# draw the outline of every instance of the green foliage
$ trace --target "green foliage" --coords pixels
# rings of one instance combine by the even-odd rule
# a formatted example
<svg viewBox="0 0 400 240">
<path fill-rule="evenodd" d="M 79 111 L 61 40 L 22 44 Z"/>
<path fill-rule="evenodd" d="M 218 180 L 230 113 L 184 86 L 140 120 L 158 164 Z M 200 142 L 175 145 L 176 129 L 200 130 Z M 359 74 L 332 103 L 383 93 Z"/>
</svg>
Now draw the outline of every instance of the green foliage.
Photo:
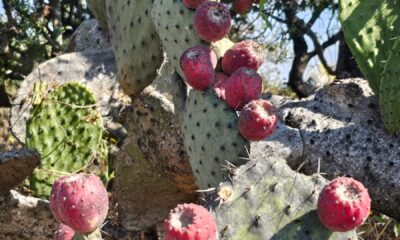
<svg viewBox="0 0 400 240">
<path fill-rule="evenodd" d="M 103 172 L 107 174 L 107 164 L 103 162 L 107 155 L 107 151 L 102 139 L 103 133 L 103 122 L 98 108 L 96 99 L 92 92 L 82 85 L 78 83 L 71 82 L 58 87 L 53 91 L 44 96 L 43 87 L 35 87 L 34 97 L 36 105 L 32 109 L 30 118 L 27 122 L 26 144 L 28 148 L 36 150 L 41 156 L 41 164 L 35 171 L 30 180 L 31 187 L 37 196 L 46 197 L 50 193 L 51 187 L 56 178 L 69 173 L 86 170 L 94 160 L 102 164 Z"/>
<path fill-rule="evenodd" d="M 89 17 L 88 13 L 81 1 L 66 1 L 61 3 L 58 1 L 52 1 L 48 4 L 43 1 L 17 0 L 11 0 L 7 1 L 3 1 L 4 8 L 4 12 L 0 13 L 0 85 L 4 84 L 4 80 L 21 80 L 32 71 L 35 65 L 47 59 L 54 57 L 63 51 L 66 41 L 84 19 Z"/>
</svg>

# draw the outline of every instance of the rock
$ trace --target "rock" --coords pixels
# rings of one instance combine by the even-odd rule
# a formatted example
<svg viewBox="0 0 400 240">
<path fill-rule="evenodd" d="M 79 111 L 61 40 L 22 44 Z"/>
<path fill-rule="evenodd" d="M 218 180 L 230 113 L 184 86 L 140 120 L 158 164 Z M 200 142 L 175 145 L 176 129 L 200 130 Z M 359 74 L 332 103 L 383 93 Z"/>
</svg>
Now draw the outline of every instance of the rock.
<svg viewBox="0 0 400 240">
<path fill-rule="evenodd" d="M 151 227 L 161 222 L 167 217 L 169 210 L 179 203 L 197 201 L 198 195 L 194 192 L 197 188 L 191 170 L 187 155 L 184 149 L 180 131 L 180 117 L 178 113 L 182 111 L 186 91 L 182 79 L 172 72 L 172 67 L 168 64 L 163 68 L 164 74 L 158 78 L 137 97 L 133 101 L 133 106 L 123 112 L 124 117 L 122 121 L 128 132 L 128 137 L 117 156 L 118 160 L 115 165 L 115 187 L 121 223 L 125 228 L 131 231 Z"/>
<path fill-rule="evenodd" d="M 366 81 L 362 79 L 346 79 L 336 81 L 324 87 L 314 95 L 302 100 L 293 101 L 289 99 L 274 96 L 269 99 L 279 108 L 279 117 L 281 122 L 278 129 L 272 137 L 268 139 L 268 156 L 284 156 L 289 164 L 293 169 L 298 169 L 307 174 L 313 174 L 320 170 L 321 174 L 329 179 L 344 175 L 349 175 L 362 182 L 368 189 L 372 199 L 372 208 L 400 220 L 400 190 L 398 186 L 400 182 L 400 137 L 386 134 L 381 123 L 377 101 Z"/>
<path fill-rule="evenodd" d="M 109 34 L 107 30 L 103 30 L 96 19 L 90 19 L 82 22 L 73 35 L 67 48 L 67 52 L 73 52 L 88 51 L 86 52 L 95 51 L 99 51 L 111 48 L 111 42 Z"/>
<path fill-rule="evenodd" d="M 31 175 L 35 168 L 39 165 L 40 161 L 40 155 L 36 152 L 25 149 L 20 150 L 16 150 L 5 152 L 0 152 L 0 195 L 7 193 L 11 189 L 23 181 L 27 177 Z"/>
</svg>

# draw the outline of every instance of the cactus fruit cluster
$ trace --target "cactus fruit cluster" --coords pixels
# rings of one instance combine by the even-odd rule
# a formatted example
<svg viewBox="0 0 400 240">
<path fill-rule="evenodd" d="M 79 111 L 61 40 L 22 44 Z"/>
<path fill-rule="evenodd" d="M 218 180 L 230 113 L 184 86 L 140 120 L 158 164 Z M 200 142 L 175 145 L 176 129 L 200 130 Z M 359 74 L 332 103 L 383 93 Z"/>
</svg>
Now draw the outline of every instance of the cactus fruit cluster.
<svg viewBox="0 0 400 240">
<path fill-rule="evenodd" d="M 30 185 L 35 195 L 44 197 L 48 196 L 54 181 L 60 176 L 73 172 L 81 171 L 87 169 L 93 160 L 97 159 L 99 163 L 103 163 L 104 156 L 107 151 L 104 146 L 103 141 L 103 122 L 97 104 L 97 100 L 91 91 L 83 85 L 75 82 L 70 82 L 59 86 L 49 93 L 45 92 L 43 96 L 39 96 L 42 92 L 38 89 L 47 89 L 45 85 L 36 84 L 37 87 L 34 93 L 34 105 L 30 117 L 27 122 L 26 133 L 26 144 L 28 148 L 37 151 L 41 157 L 41 164 L 35 170 L 30 180 Z M 107 168 L 107 164 L 102 164 L 104 168 Z"/>
<path fill-rule="evenodd" d="M 77 233 L 74 235 L 84 235 L 88 239 L 94 240 L 99 239 L 99 228 L 103 223 L 107 215 L 109 202 L 108 201 L 108 194 L 102 182 L 96 175 L 90 174 L 84 174 L 80 173 L 61 177 L 55 181 L 51 191 L 50 202 L 51 210 L 56 220 L 66 226 L 62 227 L 61 231 L 65 231 L 69 236 L 71 233 L 71 229 Z"/>
<path fill-rule="evenodd" d="M 379 98 L 379 103 L 381 110 L 381 117 L 385 128 L 392 133 L 399 133 L 400 129 L 400 115 L 398 115 L 398 106 L 400 106 L 399 93 L 397 86 L 400 80 L 397 70 L 397 63 L 400 59 L 397 51 L 396 42 L 400 35 L 400 19 L 398 15 L 398 1 L 394 0 L 381 0 L 377 1 L 369 0 L 339 0 L 340 12 L 340 19 L 346 41 L 361 70 L 367 79 L 372 90 Z"/>
</svg>

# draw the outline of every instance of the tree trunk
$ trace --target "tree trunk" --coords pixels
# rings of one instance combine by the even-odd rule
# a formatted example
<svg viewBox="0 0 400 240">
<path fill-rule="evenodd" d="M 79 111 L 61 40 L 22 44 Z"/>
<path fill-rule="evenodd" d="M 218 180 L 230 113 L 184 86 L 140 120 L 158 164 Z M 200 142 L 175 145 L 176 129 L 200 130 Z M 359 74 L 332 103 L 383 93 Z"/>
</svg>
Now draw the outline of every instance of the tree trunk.
<svg viewBox="0 0 400 240">
<path fill-rule="evenodd" d="M 343 33 L 339 43 L 339 53 L 338 57 L 336 70 L 337 72 L 336 77 L 337 79 L 354 78 L 361 77 L 359 78 L 364 78 L 364 76 L 358 66 L 345 40 L 343 35 Z"/>
</svg>

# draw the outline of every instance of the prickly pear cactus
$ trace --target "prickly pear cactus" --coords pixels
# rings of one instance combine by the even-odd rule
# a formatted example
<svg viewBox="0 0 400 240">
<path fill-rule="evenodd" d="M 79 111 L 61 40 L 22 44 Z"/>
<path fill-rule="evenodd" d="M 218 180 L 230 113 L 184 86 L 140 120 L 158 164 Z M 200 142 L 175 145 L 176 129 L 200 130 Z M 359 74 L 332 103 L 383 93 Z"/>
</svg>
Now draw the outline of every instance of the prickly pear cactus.
<svg viewBox="0 0 400 240">
<path fill-rule="evenodd" d="M 396 133 L 400 132 L 400 99 L 399 101 L 400 93 L 400 75 L 398 70 L 399 66 L 400 58 L 400 38 L 398 37 L 387 60 L 383 74 L 380 89 L 379 99 L 380 111 L 382 119 L 384 126 L 389 132 Z"/>
<path fill-rule="evenodd" d="M 398 0 L 339 0 L 340 10 L 340 19 L 345 38 L 348 45 L 358 64 L 368 80 L 371 88 L 375 94 L 379 93 L 381 77 L 384 67 L 384 63 L 387 59 L 394 44 L 394 39 L 400 35 L 400 19 L 398 9 Z"/>
<path fill-rule="evenodd" d="M 207 45 L 207 43 L 201 41 L 194 29 L 194 20 L 193 15 L 196 12 L 185 7 L 181 1 L 171 0 L 164 0 L 160 1 L 154 1 L 153 5 L 152 16 L 154 23 L 156 29 L 166 52 L 167 56 L 172 63 L 176 71 L 182 76 L 184 76 L 181 71 L 179 62 L 180 58 L 184 51 L 196 45 L 201 44 Z M 233 44 L 230 40 L 226 38 L 212 44 L 212 49 L 214 50 L 218 57 L 222 57 L 226 50 L 230 48 Z"/>
<path fill-rule="evenodd" d="M 306 239 L 317 240 L 339 240 L 358 239 L 355 231 L 341 233 L 331 232 L 321 224 L 315 210 L 318 195 L 326 181 L 322 178 L 315 176 L 306 176 L 295 172 L 289 168 L 284 159 L 275 159 L 266 157 L 265 149 L 260 142 L 251 145 L 251 157 L 258 156 L 256 159 L 237 169 L 231 182 L 221 184 L 219 191 L 211 201 L 214 206 L 213 210 L 219 229 L 220 239 L 239 240 L 243 239 L 250 240 L 268 239 L 285 240 L 302 240 Z"/>
<path fill-rule="evenodd" d="M 83 85 L 75 82 L 71 82 L 60 86 L 46 96 L 39 95 L 45 87 L 37 87 L 35 92 L 34 103 L 30 118 L 27 122 L 26 139 L 26 144 L 29 149 L 37 150 L 41 157 L 41 164 L 34 172 L 30 180 L 31 187 L 37 196 L 46 196 L 50 193 L 51 187 L 56 178 L 65 174 L 86 169 L 91 162 L 95 160 L 106 169 L 108 164 L 104 162 L 103 157 L 106 152 L 102 141 L 103 127 L 103 122 L 97 105 L 97 101 L 92 92 Z M 39 86 L 38 82 L 35 86 Z"/>
<path fill-rule="evenodd" d="M 102 28 L 107 29 L 107 17 L 105 0 L 86 0 L 88 7 L 94 16 L 100 24 Z"/>
<path fill-rule="evenodd" d="M 205 189 L 218 186 L 219 182 L 223 181 L 229 173 L 229 170 L 234 168 L 247 162 L 248 158 L 247 152 L 249 148 L 246 140 L 241 137 L 237 127 L 237 122 L 238 118 L 236 112 L 230 108 L 227 104 L 218 98 L 212 90 L 202 91 L 192 90 L 188 97 L 183 118 L 182 131 L 184 139 L 184 144 L 188 153 L 192 170 L 200 189 Z"/>
<path fill-rule="evenodd" d="M 163 53 L 161 47 L 161 43 L 155 30 L 151 17 L 152 1 L 146 0 L 136 0 L 122 1 L 106 0 L 109 30 L 111 35 L 111 39 L 118 67 L 118 79 L 125 92 L 130 95 L 134 95 L 140 92 L 152 82 L 156 76 L 159 68 L 163 60 Z"/>
</svg>

